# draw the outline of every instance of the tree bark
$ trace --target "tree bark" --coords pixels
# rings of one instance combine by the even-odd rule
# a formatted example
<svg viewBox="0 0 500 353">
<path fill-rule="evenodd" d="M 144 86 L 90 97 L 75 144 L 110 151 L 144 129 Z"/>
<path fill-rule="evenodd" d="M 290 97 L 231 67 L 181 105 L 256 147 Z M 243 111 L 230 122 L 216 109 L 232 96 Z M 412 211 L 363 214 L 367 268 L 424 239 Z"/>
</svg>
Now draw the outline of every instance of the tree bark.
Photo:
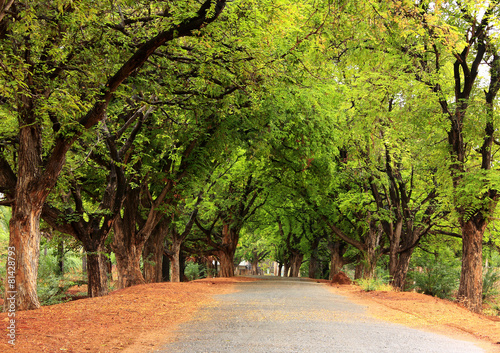
<svg viewBox="0 0 500 353">
<path fill-rule="evenodd" d="M 157 283 L 162 282 L 162 266 L 164 250 L 164 241 L 166 234 L 168 224 L 164 224 L 164 222 L 160 222 L 154 230 L 148 240 L 146 241 L 143 252 L 143 275 L 146 283 Z"/>
<path fill-rule="evenodd" d="M 347 249 L 346 248 L 345 244 L 339 241 L 335 241 L 329 245 L 329 249 L 331 253 L 330 273 L 329 277 L 330 281 L 334 276 L 340 272 L 345 264 L 351 262 L 343 257 Z"/>
<path fill-rule="evenodd" d="M 392 279 L 391 280 L 391 285 L 395 288 L 399 290 L 404 291 L 406 286 L 406 280 L 410 262 L 412 254 L 413 254 L 414 248 L 409 249 L 404 251 L 399 254 L 397 265 L 394 270 L 394 271 L 391 275 Z"/>
<path fill-rule="evenodd" d="M 291 264 L 289 261 L 286 261 L 283 266 L 284 268 L 283 277 L 288 277 L 290 276 L 290 272 Z"/>
<path fill-rule="evenodd" d="M 14 252 L 13 261 L 7 261 L 6 266 L 7 273 L 14 276 L 14 287 L 6 283 L 5 302 L 9 302 L 8 298 L 15 292 L 15 302 L 16 310 L 27 310 L 39 308 L 40 304 L 37 295 L 37 281 L 39 258 L 39 249 L 41 236 L 39 225 L 43 203 L 48 195 L 48 190 L 41 188 L 42 160 L 42 149 L 41 130 L 33 117 L 34 104 L 33 99 L 25 95 L 21 95 L 21 107 L 19 112 L 20 123 L 25 125 L 20 127 L 19 141 L 18 174 L 15 183 L 14 200 L 11 219 L 9 223 L 10 234 L 9 249 Z M 28 82 L 32 77 L 28 73 Z"/>
<path fill-rule="evenodd" d="M 170 271 L 171 269 L 170 281 L 173 282 L 181 282 L 182 277 L 181 274 L 180 251 L 181 253 L 181 242 L 172 242 L 169 252 L 169 257 L 171 262 Z"/>
<path fill-rule="evenodd" d="M 223 225 L 222 234 L 222 244 L 218 248 L 218 249 L 215 253 L 219 259 L 220 263 L 220 277 L 233 277 L 235 268 L 234 263 L 234 257 L 239 238 L 239 229 L 231 228 L 231 221 L 224 221 Z"/>
<path fill-rule="evenodd" d="M 140 261 L 144 242 L 135 243 L 133 235 L 127 233 L 133 233 L 135 229 L 125 228 L 121 219 L 118 219 L 114 225 L 114 237 L 112 245 L 112 248 L 115 253 L 117 271 L 118 275 L 117 284 L 117 288 L 120 289 L 136 285 L 144 284 L 145 282 L 140 266 Z"/>
<path fill-rule="evenodd" d="M 107 275 L 105 269 L 106 266 L 104 256 L 102 252 L 103 248 L 99 247 L 93 251 L 87 251 L 86 254 L 88 286 L 88 297 L 96 297 L 103 296 L 108 294 L 107 281 Z"/>
<path fill-rule="evenodd" d="M 305 255 L 297 251 L 293 251 L 292 254 L 290 262 L 290 277 L 299 277 L 301 264 L 302 264 L 303 256 Z"/>
<path fill-rule="evenodd" d="M 228 247 L 227 249 L 219 250 L 216 255 L 219 259 L 220 263 L 220 277 L 233 277 L 234 275 L 234 270 L 235 268 L 234 263 L 234 259 L 235 249 L 232 249 Z"/>
<path fill-rule="evenodd" d="M 251 261 L 251 274 L 254 275 L 259 275 L 258 267 L 258 263 L 259 263 L 258 259 L 256 260 Z"/>
<path fill-rule="evenodd" d="M 16 204 L 23 205 L 23 207 L 13 207 L 12 217 L 10 221 L 10 233 L 9 250 L 13 250 L 15 254 L 14 259 L 15 260 L 14 271 L 15 286 L 6 283 L 5 300 L 6 304 L 11 292 L 15 292 L 16 304 L 16 310 L 25 310 L 38 309 L 40 305 L 37 294 L 37 279 L 39 259 L 39 247 L 41 235 L 39 228 L 39 223 L 41 208 L 34 207 L 30 202 L 17 199 Z M 7 262 L 7 274 L 11 272 L 8 260 Z M 7 304 L 3 307 L 7 309 Z"/>
<path fill-rule="evenodd" d="M 472 218 L 462 224 L 462 249 L 463 251 L 460 284 L 458 294 L 458 299 L 463 302 L 466 307 L 475 312 L 480 312 L 482 309 L 482 284 L 483 280 L 482 275 L 482 242 L 484 233 L 487 223 L 479 214 L 476 218 Z"/>
<path fill-rule="evenodd" d="M 365 268 L 364 264 L 360 263 L 359 263 L 355 266 L 355 270 L 354 279 L 356 280 L 364 278 L 364 272 Z"/>
</svg>

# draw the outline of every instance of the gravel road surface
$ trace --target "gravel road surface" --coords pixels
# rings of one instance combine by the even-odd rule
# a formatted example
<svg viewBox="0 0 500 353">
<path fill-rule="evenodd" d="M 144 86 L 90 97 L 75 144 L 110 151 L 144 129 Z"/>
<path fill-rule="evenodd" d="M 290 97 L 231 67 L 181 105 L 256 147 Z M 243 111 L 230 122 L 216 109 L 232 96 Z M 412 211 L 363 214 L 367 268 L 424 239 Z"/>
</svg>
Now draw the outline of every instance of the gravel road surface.
<svg viewBox="0 0 500 353">
<path fill-rule="evenodd" d="M 330 352 L 385 352 L 398 353 L 428 352 L 445 353 L 475 353 L 484 351 L 471 343 L 452 339 L 447 337 L 377 320 L 366 315 L 364 307 L 353 303 L 344 297 L 336 295 L 325 286 L 310 280 L 286 278 L 273 278 L 255 282 L 244 282 L 237 284 L 238 292 L 226 295 L 217 296 L 217 301 L 213 306 L 205 308 L 198 313 L 195 319 L 180 326 L 175 341 L 163 347 L 156 352 L 175 353 L 205 353 L 228 352 L 234 353 L 309 352 L 313 353 Z"/>
</svg>

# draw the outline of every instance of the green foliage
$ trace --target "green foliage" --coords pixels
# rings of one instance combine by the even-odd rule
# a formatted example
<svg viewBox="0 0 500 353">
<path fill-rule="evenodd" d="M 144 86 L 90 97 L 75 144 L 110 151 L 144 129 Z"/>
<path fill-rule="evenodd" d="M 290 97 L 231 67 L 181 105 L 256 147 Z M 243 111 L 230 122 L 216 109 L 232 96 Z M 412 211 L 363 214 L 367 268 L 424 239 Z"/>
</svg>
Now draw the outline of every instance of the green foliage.
<svg viewBox="0 0 500 353">
<path fill-rule="evenodd" d="M 0 239 L 4 240 L 9 238 L 9 223 L 11 216 L 11 209 L 7 207 L 3 206 L 0 206 Z"/>
<path fill-rule="evenodd" d="M 203 267 L 199 264 L 195 262 L 188 262 L 185 267 L 184 273 L 187 279 L 190 281 L 202 278 L 204 278 L 204 271 Z"/>
<path fill-rule="evenodd" d="M 483 278 L 483 290 L 482 288 L 483 295 L 483 299 L 495 297 L 500 294 L 499 285 L 500 287 L 500 272 L 497 268 L 489 267 L 484 271 Z"/>
<path fill-rule="evenodd" d="M 389 272 L 380 266 L 375 269 L 375 273 L 373 278 L 362 278 L 355 281 L 364 291 L 389 291 L 393 290 L 392 286 L 389 284 L 390 278 Z M 382 262 L 382 260 L 379 260 L 379 266 Z"/>
<path fill-rule="evenodd" d="M 40 257 L 38 272 L 38 280 L 37 291 L 40 302 L 43 305 L 51 305 L 70 300 L 70 298 L 66 293 L 69 288 L 75 285 L 81 285 L 84 281 L 79 276 L 68 272 L 73 272 L 81 267 L 81 258 L 77 255 L 66 255 L 64 258 L 64 265 L 67 272 L 64 276 L 59 275 L 58 260 L 53 254 L 52 249 L 48 249 L 47 255 L 44 255 Z"/>
<path fill-rule="evenodd" d="M 0 206 L 0 297 L 4 298 L 4 281 L 6 277 L 6 266 L 8 254 L 7 249 L 8 249 L 9 239 L 8 222 L 10 218 L 10 209 L 4 206 Z"/>
<path fill-rule="evenodd" d="M 388 280 L 389 279 L 380 277 L 381 278 L 374 278 L 360 279 L 356 280 L 356 282 L 363 290 L 368 292 L 371 291 L 391 291 L 392 287 L 388 284 Z"/>
<path fill-rule="evenodd" d="M 450 299 L 454 293 L 458 288 L 459 277 L 460 273 L 457 267 L 445 262 L 437 262 L 429 266 L 413 272 L 410 277 L 414 282 L 413 289 L 421 293 L 430 295 L 445 299 Z"/>
</svg>

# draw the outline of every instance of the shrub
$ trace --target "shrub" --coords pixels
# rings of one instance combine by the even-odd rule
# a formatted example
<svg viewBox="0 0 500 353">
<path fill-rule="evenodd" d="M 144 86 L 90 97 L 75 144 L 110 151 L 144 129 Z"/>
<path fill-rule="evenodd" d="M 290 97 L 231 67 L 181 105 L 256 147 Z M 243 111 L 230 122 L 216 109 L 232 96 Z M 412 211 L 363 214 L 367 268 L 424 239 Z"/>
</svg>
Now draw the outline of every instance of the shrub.
<svg viewBox="0 0 500 353">
<path fill-rule="evenodd" d="M 187 279 L 191 281 L 196 279 L 201 278 L 201 267 L 198 263 L 192 262 L 188 262 L 185 268 L 184 273 Z"/>
<path fill-rule="evenodd" d="M 41 256 L 40 259 L 38 271 L 37 292 L 41 305 L 51 305 L 70 300 L 69 299 L 66 293 L 69 288 L 77 284 L 81 284 L 82 281 L 74 280 L 74 277 L 70 280 L 68 275 L 64 276 L 58 275 L 58 262 L 56 257 L 51 255 L 51 251 L 50 250 L 46 256 Z M 67 271 L 74 269 L 78 266 L 78 258 L 69 256 L 65 258 L 65 267 Z"/>
<path fill-rule="evenodd" d="M 486 269 L 483 275 L 483 299 L 490 298 L 499 295 L 498 285 L 500 281 L 500 271 L 491 267 Z"/>
<path fill-rule="evenodd" d="M 459 281 L 459 269 L 448 263 L 436 263 L 422 269 L 422 271 L 416 271 L 412 273 L 414 283 L 413 288 L 414 289 L 421 293 L 438 297 L 443 299 L 451 297 L 453 293 L 457 290 Z"/>
<path fill-rule="evenodd" d="M 390 277 L 382 272 L 379 272 L 379 275 L 374 278 L 364 279 L 359 279 L 355 282 L 365 291 L 392 291 L 393 287 L 389 283 Z"/>
</svg>

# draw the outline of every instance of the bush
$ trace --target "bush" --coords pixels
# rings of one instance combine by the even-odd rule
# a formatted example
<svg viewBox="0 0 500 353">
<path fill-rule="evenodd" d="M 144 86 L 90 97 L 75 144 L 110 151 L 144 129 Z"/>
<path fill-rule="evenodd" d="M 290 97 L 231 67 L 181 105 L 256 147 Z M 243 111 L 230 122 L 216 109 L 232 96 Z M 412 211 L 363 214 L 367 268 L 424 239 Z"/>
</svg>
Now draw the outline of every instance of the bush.
<svg viewBox="0 0 500 353">
<path fill-rule="evenodd" d="M 499 295 L 498 285 L 500 281 L 500 271 L 491 267 L 486 269 L 483 275 L 483 299 L 490 298 Z"/>
<path fill-rule="evenodd" d="M 184 273 L 186 277 L 189 281 L 201 278 L 202 273 L 202 269 L 200 265 L 200 264 L 193 262 L 188 262 L 185 268 Z"/>
<path fill-rule="evenodd" d="M 360 279 L 356 280 L 356 282 L 363 290 L 368 292 L 371 291 L 391 291 L 393 290 L 392 286 L 389 285 L 385 279 L 379 278 L 372 278 L 370 279 Z"/>
<path fill-rule="evenodd" d="M 389 283 L 390 277 L 387 271 L 380 268 L 377 268 L 375 272 L 375 277 L 367 279 L 359 279 L 355 282 L 365 291 L 392 291 L 393 289 Z"/>
<path fill-rule="evenodd" d="M 40 259 L 38 271 L 37 292 L 41 305 L 52 305 L 70 300 L 66 293 L 69 288 L 82 282 L 78 280 L 70 279 L 68 275 L 62 276 L 57 274 L 58 272 L 58 262 L 56 257 L 51 255 L 51 251 L 50 250 L 46 256 L 41 256 Z M 66 272 L 78 266 L 77 257 L 65 257 L 65 264 Z"/>
<path fill-rule="evenodd" d="M 414 284 L 412 288 L 421 293 L 438 297 L 443 299 L 447 298 L 451 298 L 452 294 L 458 289 L 459 277 L 459 269 L 448 263 L 436 263 L 428 267 L 424 267 L 422 271 L 416 271 L 412 273 L 412 277 Z"/>
</svg>

